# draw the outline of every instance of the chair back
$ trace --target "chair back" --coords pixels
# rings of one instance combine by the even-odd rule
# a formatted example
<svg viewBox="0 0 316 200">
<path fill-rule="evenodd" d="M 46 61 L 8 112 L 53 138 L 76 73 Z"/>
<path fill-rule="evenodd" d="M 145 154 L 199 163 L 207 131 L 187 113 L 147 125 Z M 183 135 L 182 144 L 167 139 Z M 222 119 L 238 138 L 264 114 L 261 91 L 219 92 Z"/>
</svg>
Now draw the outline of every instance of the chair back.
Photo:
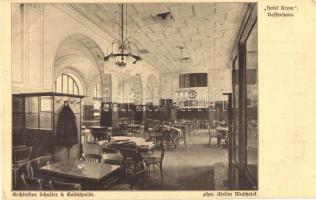
<svg viewBox="0 0 316 200">
<path fill-rule="evenodd" d="M 90 143 L 83 143 L 83 151 L 84 155 L 94 154 L 95 155 L 100 155 L 102 154 L 102 150 L 98 144 Z"/>
<path fill-rule="evenodd" d="M 137 162 L 141 160 L 141 155 L 137 148 L 120 148 L 119 150 L 121 154 L 123 157 L 123 161 L 132 161 Z"/>
<path fill-rule="evenodd" d="M 120 148 L 119 150 L 123 158 L 122 163 L 124 170 L 125 168 L 125 173 L 129 174 L 131 171 L 135 172 L 135 171 L 138 167 L 139 163 L 142 161 L 141 154 L 138 150 L 137 148 Z"/>
<path fill-rule="evenodd" d="M 141 163 L 140 161 L 138 168 L 132 173 L 128 175 L 129 178 L 136 179 L 143 178 L 147 173 L 147 167 L 145 162 L 143 160 Z"/>
<path fill-rule="evenodd" d="M 28 162 L 30 160 L 32 153 L 32 149 L 34 148 L 30 147 L 21 147 L 23 148 L 14 149 L 13 152 L 13 164 L 17 164 L 25 162 Z"/>
<path fill-rule="evenodd" d="M 102 155 L 100 154 L 85 154 L 83 158 L 85 160 L 83 161 L 95 163 L 100 163 L 102 158 Z"/>
<path fill-rule="evenodd" d="M 78 183 L 66 183 L 52 180 L 48 182 L 50 183 L 49 184 L 51 188 L 51 190 L 81 190 L 81 185 Z"/>
<path fill-rule="evenodd" d="M 39 178 L 30 177 L 23 174 L 22 173 L 21 178 L 25 186 L 25 189 L 28 190 L 42 190 L 43 188 L 43 186 L 44 180 Z"/>
<path fill-rule="evenodd" d="M 42 156 L 34 159 L 29 162 L 28 165 L 28 170 L 29 176 L 33 177 L 37 176 L 39 168 L 40 168 L 52 162 L 52 155 L 50 154 L 48 155 Z"/>
<path fill-rule="evenodd" d="M 102 157 L 102 163 L 110 164 L 115 165 L 121 165 L 123 158 L 123 156 L 119 154 L 115 153 L 106 153 L 108 154 L 103 154 Z"/>
<path fill-rule="evenodd" d="M 104 147 L 103 150 L 103 154 L 106 153 L 104 154 L 109 154 L 114 153 L 114 154 L 118 152 L 118 150 L 114 148 Z"/>
</svg>

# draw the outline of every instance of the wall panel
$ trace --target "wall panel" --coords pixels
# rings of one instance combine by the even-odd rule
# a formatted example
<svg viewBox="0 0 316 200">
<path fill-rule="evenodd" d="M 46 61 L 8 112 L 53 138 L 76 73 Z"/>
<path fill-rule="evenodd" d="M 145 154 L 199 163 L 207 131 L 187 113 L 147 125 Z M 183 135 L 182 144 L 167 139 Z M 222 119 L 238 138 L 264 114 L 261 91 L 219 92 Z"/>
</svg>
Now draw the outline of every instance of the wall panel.
<svg viewBox="0 0 316 200">
<path fill-rule="evenodd" d="M 27 28 L 28 26 L 27 33 L 27 67 L 28 65 L 27 83 L 29 87 L 40 88 L 42 87 L 42 79 L 43 69 L 42 71 L 43 63 L 43 40 L 42 42 L 43 36 L 42 26 L 43 18 L 43 6 L 38 4 L 27 4 Z"/>
</svg>

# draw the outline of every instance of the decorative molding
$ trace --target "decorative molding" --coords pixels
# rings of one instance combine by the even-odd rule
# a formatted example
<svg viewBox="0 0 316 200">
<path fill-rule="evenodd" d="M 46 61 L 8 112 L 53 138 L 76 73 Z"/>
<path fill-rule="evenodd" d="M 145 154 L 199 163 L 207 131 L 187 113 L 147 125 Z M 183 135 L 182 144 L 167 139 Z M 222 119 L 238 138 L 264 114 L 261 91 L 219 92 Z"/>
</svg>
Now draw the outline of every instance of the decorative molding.
<svg viewBox="0 0 316 200">
<path fill-rule="evenodd" d="M 16 50 L 15 48 L 15 51 L 19 51 L 18 53 L 20 57 L 20 63 L 19 63 L 16 65 L 15 66 L 19 72 L 19 74 L 14 74 L 14 76 L 19 76 L 19 80 L 14 80 L 13 77 L 13 70 L 11 72 L 12 79 L 12 83 L 13 85 L 23 87 L 25 83 L 25 81 L 24 72 L 25 72 L 24 68 L 25 62 L 24 64 L 25 54 L 24 56 L 25 48 L 25 33 L 25 8 L 24 4 L 12 4 L 11 7 L 11 12 L 13 16 L 13 6 L 19 6 L 19 10 L 20 14 L 19 19 L 19 27 L 15 30 L 19 32 L 18 36 L 20 41 L 19 46 L 20 49 Z M 13 69 L 13 64 L 15 61 L 12 60 L 17 59 L 13 57 L 13 49 L 11 49 L 11 58 L 12 64 L 11 68 Z M 12 41 L 18 38 L 13 38 L 13 33 L 11 33 L 11 46 L 13 46 L 14 41 Z M 11 21 L 11 27 L 13 27 L 12 20 Z M 11 28 L 12 30 L 13 32 L 13 28 Z M 12 18 L 14 17 L 12 16 L 11 16 Z"/>
</svg>

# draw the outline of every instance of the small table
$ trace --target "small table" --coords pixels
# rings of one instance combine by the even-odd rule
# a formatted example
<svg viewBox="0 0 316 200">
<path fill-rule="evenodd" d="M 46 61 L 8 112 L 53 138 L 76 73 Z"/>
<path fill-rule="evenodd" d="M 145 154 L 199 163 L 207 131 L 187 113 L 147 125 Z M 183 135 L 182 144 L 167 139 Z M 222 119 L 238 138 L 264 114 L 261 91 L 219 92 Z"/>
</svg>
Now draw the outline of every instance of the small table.
<svg viewBox="0 0 316 200">
<path fill-rule="evenodd" d="M 108 140 L 99 141 L 98 144 L 102 147 L 107 147 L 107 146 L 115 143 L 119 145 L 120 141 L 123 145 L 124 142 L 133 142 L 135 143 L 137 148 L 142 152 L 145 152 L 152 151 L 155 146 L 156 145 L 152 142 L 151 141 L 147 142 L 144 138 L 138 137 L 119 136 L 114 136 L 112 137 L 111 138 L 111 142 L 106 141 Z"/>
<path fill-rule="evenodd" d="M 56 176 L 60 178 L 73 182 L 78 182 L 82 184 L 82 189 L 98 189 L 95 187 L 102 186 L 99 183 L 119 171 L 122 167 L 118 165 L 114 165 L 102 163 L 96 163 L 83 161 L 76 159 L 72 160 L 69 160 L 61 162 L 54 163 L 43 167 L 39 169 L 42 173 L 51 176 Z"/>
</svg>

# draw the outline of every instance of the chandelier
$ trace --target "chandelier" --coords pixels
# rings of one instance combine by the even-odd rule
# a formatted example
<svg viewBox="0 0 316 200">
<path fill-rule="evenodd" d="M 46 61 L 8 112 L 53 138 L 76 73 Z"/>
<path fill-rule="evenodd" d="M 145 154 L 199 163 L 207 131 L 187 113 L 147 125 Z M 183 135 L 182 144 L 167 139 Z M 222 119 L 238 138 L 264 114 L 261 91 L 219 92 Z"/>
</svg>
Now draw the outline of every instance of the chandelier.
<svg viewBox="0 0 316 200">
<path fill-rule="evenodd" d="M 107 56 L 103 57 L 105 61 L 109 61 L 110 57 L 115 59 L 115 64 L 120 67 L 126 67 L 127 59 L 128 61 L 130 57 L 133 59 L 132 63 L 135 64 L 139 61 L 141 61 L 141 59 L 137 45 L 135 43 L 131 42 L 126 38 L 127 32 L 127 4 L 125 10 L 125 20 L 124 17 L 124 6 L 125 5 L 121 4 L 121 8 L 120 33 L 120 39 L 115 39 L 110 45 L 107 50 Z M 125 25 L 125 29 L 124 31 L 124 27 Z M 124 32 L 125 30 L 125 34 L 124 36 Z"/>
</svg>

